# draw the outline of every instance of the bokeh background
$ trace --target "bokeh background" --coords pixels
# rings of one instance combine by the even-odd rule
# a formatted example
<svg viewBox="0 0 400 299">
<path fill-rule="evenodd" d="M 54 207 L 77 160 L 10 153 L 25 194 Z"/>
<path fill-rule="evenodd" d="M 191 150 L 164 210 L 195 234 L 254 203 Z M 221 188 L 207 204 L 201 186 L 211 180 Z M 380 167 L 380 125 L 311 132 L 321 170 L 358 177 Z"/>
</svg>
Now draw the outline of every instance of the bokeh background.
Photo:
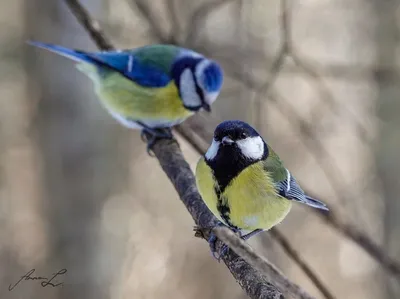
<svg viewBox="0 0 400 299">
<path fill-rule="evenodd" d="M 0 297 L 13 299 L 100 298 L 247 298 L 223 264 L 219 264 L 210 256 L 207 243 L 192 236 L 193 221 L 155 160 L 147 155 L 139 133 L 121 127 L 100 107 L 92 91 L 89 79 L 75 69 L 72 61 L 26 45 L 25 40 L 32 39 L 88 50 L 96 50 L 95 46 L 62 0 L 13 0 L 0 3 Z M 118 48 L 132 48 L 155 42 L 170 42 L 192 48 L 220 61 L 226 73 L 224 89 L 211 114 L 200 114 L 185 124 L 206 138 L 221 120 L 236 118 L 247 121 L 256 127 L 279 154 L 306 190 L 310 190 L 334 208 L 340 218 L 364 231 L 392 257 L 400 262 L 400 121 L 399 46 L 400 0 L 289 0 L 285 2 L 260 0 L 151 0 L 84 0 L 84 4 Z M 400 298 L 399 283 L 357 245 L 345 238 L 305 207 L 296 205 L 279 228 L 336 298 L 349 299 Z M 249 241 L 257 251 L 275 263 L 290 278 L 318 298 L 323 298 L 313 284 L 267 232 Z M 38 282 L 24 281 L 10 293 L 7 287 L 32 268 L 42 277 L 66 267 L 63 288 L 42 288 Z M 180 139 L 183 152 L 193 168 L 199 156 L 188 143 Z"/>
</svg>

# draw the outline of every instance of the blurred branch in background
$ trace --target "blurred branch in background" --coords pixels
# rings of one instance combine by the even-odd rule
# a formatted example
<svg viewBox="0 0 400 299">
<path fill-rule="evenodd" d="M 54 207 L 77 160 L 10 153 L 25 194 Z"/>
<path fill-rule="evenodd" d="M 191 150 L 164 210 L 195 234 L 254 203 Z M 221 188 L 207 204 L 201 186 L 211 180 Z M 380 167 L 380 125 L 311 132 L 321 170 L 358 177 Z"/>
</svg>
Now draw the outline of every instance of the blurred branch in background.
<svg viewBox="0 0 400 299">
<path fill-rule="evenodd" d="M 282 298 L 282 293 L 292 298 L 311 299 L 313 298 L 304 291 L 281 274 L 274 266 L 264 259 L 255 254 L 249 246 L 234 234 L 216 232 L 217 236 L 221 237 L 230 245 L 233 250 L 241 252 L 243 257 L 250 265 L 243 263 L 243 260 L 232 251 L 223 257 L 225 263 L 235 278 L 251 298 L 262 298 L 273 299 Z M 163 169 L 173 184 L 183 202 L 191 214 L 197 224 L 201 227 L 214 227 L 217 221 L 212 215 L 201 199 L 197 191 L 194 176 L 183 156 L 176 141 L 170 141 L 164 140 L 156 143 L 154 147 L 154 152 L 160 163 Z M 115 49 L 105 36 L 96 23 L 78 1 L 72 0 L 65 0 L 65 1 L 80 23 L 89 33 L 100 49 L 105 50 L 111 50 Z M 207 241 L 209 235 L 204 237 Z M 218 246 L 221 247 L 221 241 Z M 255 269 L 262 270 L 259 272 Z M 254 268 L 250 267 L 251 264 Z"/>
<path fill-rule="evenodd" d="M 389 272 L 400 279 L 400 264 L 387 255 L 383 249 L 378 245 L 365 233 L 352 224 L 344 222 L 337 216 L 334 208 L 329 204 L 330 209 L 329 213 L 322 213 L 314 209 L 309 210 L 320 217 L 329 225 L 336 229 L 340 233 L 353 241 L 367 252 Z M 212 133 L 205 131 L 206 124 L 197 123 L 194 129 L 185 124 L 178 126 L 178 131 L 181 132 L 186 141 L 194 147 L 200 154 L 204 154 L 205 150 L 200 147 L 198 139 L 201 138 L 203 143 L 206 140 L 211 140 L 213 137 Z M 309 136 L 309 130 L 311 130 L 308 124 L 298 116 L 295 110 L 290 108 L 290 105 L 286 104 L 284 110 L 285 114 L 289 114 L 288 120 L 297 121 L 295 127 L 299 128 L 305 136 Z M 282 104 L 286 102 L 271 91 L 269 96 L 279 108 Z M 320 198 L 320 197 L 307 191 L 307 193 L 316 198 Z M 318 144 L 318 140 L 310 137 L 310 140 Z M 304 142 L 305 146 L 309 146 L 308 142 Z M 321 151 L 323 148 L 321 144 Z M 191 131 L 195 132 L 194 135 Z M 194 140 L 195 137 L 198 140 Z M 315 151 L 315 145 L 313 149 Z"/>
<path fill-rule="evenodd" d="M 319 291 L 323 294 L 325 298 L 329 299 L 333 299 L 335 298 L 328 288 L 311 268 L 307 263 L 294 248 L 289 241 L 279 229 L 278 227 L 273 227 L 270 231 L 273 238 L 284 250 L 291 259 L 297 264 L 313 283 Z M 200 155 L 204 155 L 207 149 L 203 138 L 196 134 L 196 131 L 189 128 L 189 127 L 182 125 L 176 127 L 177 131 Z"/>
<path fill-rule="evenodd" d="M 270 70 L 270 77 L 258 91 L 261 97 L 267 96 L 271 99 L 287 118 L 290 122 L 294 122 L 293 127 L 301 131 L 302 135 L 306 137 L 304 144 L 314 156 L 317 160 L 332 186 L 340 198 L 346 199 L 350 196 L 343 194 L 352 190 L 338 189 L 338 186 L 342 185 L 339 181 L 343 176 L 331 161 L 333 160 L 320 141 L 313 136 L 313 128 L 304 120 L 300 117 L 295 109 L 291 107 L 287 100 L 275 92 L 273 94 L 270 89 L 278 76 L 284 62 L 285 57 L 291 57 L 299 67 L 315 81 L 315 85 L 320 89 L 321 96 L 331 104 L 334 104 L 333 99 L 329 91 L 323 83 L 317 72 L 311 68 L 311 66 L 301 60 L 294 51 L 291 39 L 290 28 L 290 20 L 288 0 L 281 0 L 281 15 L 280 20 L 282 44 L 277 56 Z M 330 210 L 329 214 L 324 214 L 316 210 L 310 210 L 323 218 L 326 222 L 337 230 L 342 234 L 356 243 L 367 252 L 390 273 L 394 275 L 400 280 L 400 263 L 388 256 L 382 248 L 373 241 L 370 237 L 355 226 L 340 220 L 335 209 L 330 204 Z M 212 140 L 212 133 L 206 132 L 204 128 L 208 128 L 206 123 L 198 123 L 195 130 L 200 130 L 205 131 L 198 134 L 207 140 Z M 185 137 L 188 142 L 193 145 L 196 150 L 200 147 L 192 140 L 188 140 L 189 133 L 186 131 Z M 182 133 L 182 128 L 188 125 L 183 124 L 180 130 Z M 199 154 L 205 154 L 202 150 Z M 206 18 L 207 14 L 202 16 Z"/>
<path fill-rule="evenodd" d="M 298 115 L 297 111 L 291 107 L 287 100 L 277 93 L 271 94 L 271 90 L 284 64 L 286 58 L 292 58 L 296 66 L 312 80 L 320 95 L 328 105 L 331 111 L 335 113 L 335 102 L 330 92 L 319 75 L 321 71 L 315 70 L 310 63 L 300 58 L 296 52 L 291 39 L 290 10 L 289 0 L 281 0 L 280 28 L 281 32 L 281 45 L 276 58 L 272 63 L 268 80 L 262 85 L 245 78 L 244 84 L 250 89 L 256 90 L 259 95 L 259 99 L 261 103 L 263 98 L 269 97 L 282 111 L 289 121 L 294 122 L 293 127 L 298 128 L 306 139 L 304 144 L 317 161 L 338 197 L 344 200 L 352 196 L 343 194 L 350 192 L 352 188 L 338 188 L 343 185 L 342 180 L 343 176 L 334 164 L 331 156 L 326 150 L 321 142 L 314 136 L 312 127 Z M 386 254 L 370 237 L 355 226 L 340 220 L 334 208 L 330 204 L 330 212 L 327 216 L 312 209 L 312 211 L 323 218 L 326 222 L 345 236 L 352 240 L 367 252 L 389 272 L 400 278 L 400 265 Z M 235 1 L 229 0 L 209 2 L 197 8 L 190 18 L 191 22 L 186 26 L 188 33 L 185 44 L 196 44 L 196 39 L 210 14 L 222 5 Z M 149 6 L 143 8 L 143 0 L 134 1 L 141 11 L 152 29 L 157 27 L 157 22 Z M 183 128 L 188 127 L 185 122 L 178 130 L 183 136 L 199 153 L 203 155 L 204 151 L 199 151 L 200 147 L 196 141 L 192 140 L 193 135 Z M 229 68 L 224 68 L 227 75 L 232 76 L 240 81 L 244 79 Z M 174 40 L 166 38 L 166 33 L 154 35 L 161 43 Z M 313 111 L 313 124 L 318 125 L 319 108 Z M 208 132 L 194 132 L 198 136 L 206 136 L 206 140 L 212 139 L 212 135 Z M 196 130 L 207 128 L 207 123 L 198 123 Z M 331 67 L 334 70 L 326 70 L 326 73 L 336 74 L 340 68 Z M 354 68 L 350 67 L 342 70 L 347 73 Z M 365 132 L 360 136 L 367 136 Z M 353 121 L 358 119 L 352 116 Z M 173 31 L 170 36 L 174 35 Z"/>
</svg>

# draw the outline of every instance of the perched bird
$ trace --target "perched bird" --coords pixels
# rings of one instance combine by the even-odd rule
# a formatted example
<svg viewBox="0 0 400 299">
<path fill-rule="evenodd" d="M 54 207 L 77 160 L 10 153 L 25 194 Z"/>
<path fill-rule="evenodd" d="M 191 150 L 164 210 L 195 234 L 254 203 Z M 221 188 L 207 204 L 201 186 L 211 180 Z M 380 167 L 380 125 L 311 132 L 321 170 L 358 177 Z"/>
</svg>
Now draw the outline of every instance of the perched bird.
<svg viewBox="0 0 400 299">
<path fill-rule="evenodd" d="M 94 83 L 94 89 L 102 104 L 116 120 L 126 127 L 140 129 L 150 134 L 156 138 L 172 138 L 171 127 L 182 122 L 187 118 L 202 108 L 207 111 L 211 110 L 210 106 L 216 99 L 223 84 L 223 71 L 217 63 L 191 50 L 170 45 L 151 45 L 129 50 L 118 51 L 88 52 L 70 49 L 55 45 L 31 41 L 30 44 L 56 53 L 65 56 L 78 62 L 77 68 L 87 75 Z M 152 138 L 148 145 L 148 150 L 156 139 Z"/>
<path fill-rule="evenodd" d="M 271 228 L 282 221 L 290 211 L 293 200 L 323 210 L 329 210 L 324 203 L 306 195 L 298 184 L 295 178 L 284 166 L 279 157 L 252 126 L 247 123 L 237 120 L 223 122 L 216 127 L 212 143 L 205 155 L 198 162 L 196 169 L 196 182 L 202 198 L 209 209 L 221 222 L 237 232 L 246 240 L 257 233 Z M 214 257 L 215 249 L 215 236 L 211 236 L 210 244 Z"/>
</svg>

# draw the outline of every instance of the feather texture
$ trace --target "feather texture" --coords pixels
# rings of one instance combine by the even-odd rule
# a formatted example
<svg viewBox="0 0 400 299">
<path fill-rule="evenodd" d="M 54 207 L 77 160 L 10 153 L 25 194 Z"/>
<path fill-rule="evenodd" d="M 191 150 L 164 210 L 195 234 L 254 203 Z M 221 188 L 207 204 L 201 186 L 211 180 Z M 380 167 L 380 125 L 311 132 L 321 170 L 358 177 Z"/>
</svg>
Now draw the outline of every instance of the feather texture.
<svg viewBox="0 0 400 299">
<path fill-rule="evenodd" d="M 291 207 L 291 201 L 279 196 L 276 191 L 274 182 L 269 173 L 264 171 L 264 166 L 262 161 L 251 165 L 238 174 L 218 197 L 215 187 L 215 182 L 211 168 L 205 162 L 202 157 L 197 165 L 196 174 L 198 189 L 204 201 L 213 214 L 221 221 L 230 226 L 238 227 L 243 230 L 268 229 L 281 222 L 289 212 Z M 217 206 L 224 206 L 226 215 L 221 215 L 221 209 Z"/>
<path fill-rule="evenodd" d="M 297 201 L 319 209 L 328 210 L 327 206 L 323 203 L 306 195 L 300 186 L 297 182 L 295 178 L 284 166 L 282 162 L 276 153 L 268 145 L 269 151 L 269 156 L 264 161 L 264 169 L 269 172 L 275 183 L 276 189 L 279 195 L 288 199 Z"/>
<path fill-rule="evenodd" d="M 55 45 L 37 42 L 30 42 L 30 44 L 65 56 L 79 62 L 89 63 L 95 65 L 100 74 L 104 75 L 113 72 L 117 72 L 141 86 L 148 87 L 165 87 L 172 79 L 170 75 L 170 69 L 173 62 L 180 54 L 183 49 L 170 45 L 153 45 L 131 50 L 100 52 L 88 52 L 70 49 Z"/>
</svg>

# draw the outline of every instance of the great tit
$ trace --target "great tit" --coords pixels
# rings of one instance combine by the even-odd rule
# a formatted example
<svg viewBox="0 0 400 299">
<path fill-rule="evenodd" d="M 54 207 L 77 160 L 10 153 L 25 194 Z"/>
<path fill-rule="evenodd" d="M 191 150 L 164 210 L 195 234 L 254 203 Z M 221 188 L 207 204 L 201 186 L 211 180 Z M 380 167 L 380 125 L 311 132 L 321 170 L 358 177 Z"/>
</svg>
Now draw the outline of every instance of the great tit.
<svg viewBox="0 0 400 299">
<path fill-rule="evenodd" d="M 257 233 L 271 228 L 282 221 L 290 211 L 293 200 L 322 210 L 328 210 L 327 206 L 322 202 L 306 195 L 301 188 L 292 174 L 284 166 L 279 157 L 252 126 L 242 121 L 232 120 L 223 122 L 216 127 L 213 140 L 205 155 L 198 161 L 196 169 L 196 183 L 201 196 L 208 208 L 221 222 L 237 232 L 246 240 Z M 215 251 L 214 247 L 216 238 L 212 235 L 211 247 L 214 256 Z"/>
<path fill-rule="evenodd" d="M 78 62 L 77 68 L 87 75 L 94 83 L 94 89 L 102 104 L 114 118 L 126 127 L 143 130 L 156 137 L 172 138 L 170 127 L 180 123 L 202 108 L 207 111 L 211 110 L 211 105 L 216 99 L 221 89 L 223 81 L 223 72 L 218 63 L 203 56 L 191 50 L 171 45 L 150 45 L 134 49 L 128 50 L 97 52 L 87 52 L 65 48 L 61 46 L 30 41 L 30 44 L 56 53 L 65 56 Z"/>
</svg>

